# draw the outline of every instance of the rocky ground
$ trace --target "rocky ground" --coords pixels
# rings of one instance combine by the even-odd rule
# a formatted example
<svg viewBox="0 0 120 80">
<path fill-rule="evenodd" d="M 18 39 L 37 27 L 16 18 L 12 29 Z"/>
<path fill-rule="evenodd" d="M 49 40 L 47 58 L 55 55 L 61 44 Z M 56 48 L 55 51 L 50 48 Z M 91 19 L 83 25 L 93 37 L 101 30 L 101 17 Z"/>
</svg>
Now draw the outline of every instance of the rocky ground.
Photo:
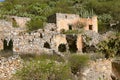
<svg viewBox="0 0 120 80">
<path fill-rule="evenodd" d="M 95 61 L 90 61 L 89 66 L 83 70 L 83 72 L 81 73 L 83 77 L 82 80 L 112 80 L 111 76 L 112 74 L 112 63 L 111 65 L 112 59 L 106 59 L 108 60 L 104 59 L 99 59 Z M 15 55 L 11 56 L 7 58 L 4 57 L 0 57 L 0 80 L 8 80 L 12 77 L 12 73 L 13 75 L 18 69 L 22 68 L 23 61 L 22 60 L 19 56 L 20 55 Z M 80 80 L 78 79 L 77 79 L 75 80 Z"/>
<path fill-rule="evenodd" d="M 17 70 L 21 68 L 22 66 L 22 62 L 21 58 L 17 55 L 13 55 L 13 56 L 6 58 L 4 57 L 0 57 L 0 80 L 8 80 L 12 77 L 12 73 L 13 75 L 16 71 Z"/>
<path fill-rule="evenodd" d="M 86 78 L 86 80 L 113 80 L 111 79 L 112 69 L 111 64 L 111 60 L 109 60 L 103 59 L 105 60 L 100 59 L 96 61 L 91 61 L 90 64 L 89 68 L 86 69 L 83 73 Z"/>
</svg>

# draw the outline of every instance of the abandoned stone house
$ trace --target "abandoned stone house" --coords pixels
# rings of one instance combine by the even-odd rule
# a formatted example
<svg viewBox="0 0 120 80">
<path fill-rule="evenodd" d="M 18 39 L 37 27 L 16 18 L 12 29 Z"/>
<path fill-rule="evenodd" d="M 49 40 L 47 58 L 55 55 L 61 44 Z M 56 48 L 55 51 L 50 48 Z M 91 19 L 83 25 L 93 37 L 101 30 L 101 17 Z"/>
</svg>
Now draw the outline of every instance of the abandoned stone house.
<svg viewBox="0 0 120 80">
<path fill-rule="evenodd" d="M 51 23 L 55 23 L 57 27 L 57 31 L 59 31 L 63 29 L 66 30 L 74 30 L 79 29 L 83 27 L 84 30 L 91 30 L 97 32 L 98 32 L 98 29 L 97 16 L 93 16 L 92 18 L 80 18 L 79 15 L 73 14 L 67 14 L 57 13 L 53 15 L 52 14 L 49 18 L 48 16 L 48 22 Z"/>
<path fill-rule="evenodd" d="M 49 17 L 48 18 L 48 22 L 44 27 L 44 29 L 39 29 L 35 31 L 33 31 L 29 33 L 26 32 L 26 25 L 25 27 L 26 22 L 30 20 L 29 18 L 22 17 L 10 16 L 9 19 L 11 19 L 10 21 L 0 20 L 0 50 L 11 50 L 15 52 L 28 53 L 40 53 L 47 52 L 51 53 L 58 52 L 64 52 L 68 51 L 73 52 L 82 52 L 83 45 L 82 42 L 82 38 L 81 34 L 75 34 L 71 35 L 61 34 L 60 31 L 64 29 L 65 30 L 77 30 L 82 28 L 82 29 L 86 30 L 90 30 L 94 32 L 98 32 L 97 19 L 97 17 L 95 16 L 91 18 L 80 18 L 79 15 L 71 14 L 67 14 L 57 13 Z M 16 28 L 14 27 L 13 27 L 12 21 L 11 20 L 17 21 L 15 22 L 20 26 Z M 79 28 L 80 24 L 82 24 L 82 27 L 80 27 Z M 76 25 L 78 25 L 78 27 L 75 26 Z"/>
</svg>

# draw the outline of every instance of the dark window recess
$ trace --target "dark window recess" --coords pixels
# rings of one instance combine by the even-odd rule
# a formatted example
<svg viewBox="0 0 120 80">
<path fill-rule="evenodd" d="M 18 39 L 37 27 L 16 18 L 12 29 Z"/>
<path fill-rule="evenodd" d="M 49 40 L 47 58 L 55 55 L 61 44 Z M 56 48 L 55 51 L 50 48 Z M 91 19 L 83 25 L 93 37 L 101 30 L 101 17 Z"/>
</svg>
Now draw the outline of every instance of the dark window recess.
<svg viewBox="0 0 120 80">
<path fill-rule="evenodd" d="M 58 48 L 59 51 L 62 52 L 66 52 L 66 45 L 64 44 L 60 44 Z"/>
<path fill-rule="evenodd" d="M 72 25 L 69 25 L 69 30 L 72 30 Z"/>
<path fill-rule="evenodd" d="M 91 25 L 89 25 L 89 30 L 93 30 L 93 26 Z"/>
<path fill-rule="evenodd" d="M 50 49 L 51 48 L 48 42 L 45 42 L 44 45 L 44 47 Z"/>
</svg>

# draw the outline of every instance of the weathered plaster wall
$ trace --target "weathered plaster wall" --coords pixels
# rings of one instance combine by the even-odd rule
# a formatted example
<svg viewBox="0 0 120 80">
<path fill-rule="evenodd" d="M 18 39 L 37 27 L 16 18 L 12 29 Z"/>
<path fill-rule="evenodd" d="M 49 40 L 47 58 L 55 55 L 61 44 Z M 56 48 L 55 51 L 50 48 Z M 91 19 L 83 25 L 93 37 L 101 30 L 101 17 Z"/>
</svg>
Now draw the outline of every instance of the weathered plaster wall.
<svg viewBox="0 0 120 80">
<path fill-rule="evenodd" d="M 56 13 L 56 19 L 57 31 L 60 31 L 62 29 L 69 30 L 69 25 L 71 25 L 75 23 L 75 22 L 79 20 L 79 15 L 71 14 L 66 14 Z"/>
<path fill-rule="evenodd" d="M 57 31 L 61 31 L 62 29 L 67 30 L 73 30 L 80 29 L 82 28 L 76 28 L 75 25 L 80 23 L 81 24 L 82 24 L 84 30 L 91 30 L 95 32 L 98 32 L 98 27 L 97 16 L 93 16 L 92 18 L 80 18 L 79 15 L 73 14 L 67 14 L 57 13 L 49 17 L 48 18 L 48 22 L 53 23 L 55 23 L 57 27 Z M 93 29 L 90 29 L 90 25 L 92 28 Z M 71 25 L 71 29 L 70 28 Z"/>
</svg>

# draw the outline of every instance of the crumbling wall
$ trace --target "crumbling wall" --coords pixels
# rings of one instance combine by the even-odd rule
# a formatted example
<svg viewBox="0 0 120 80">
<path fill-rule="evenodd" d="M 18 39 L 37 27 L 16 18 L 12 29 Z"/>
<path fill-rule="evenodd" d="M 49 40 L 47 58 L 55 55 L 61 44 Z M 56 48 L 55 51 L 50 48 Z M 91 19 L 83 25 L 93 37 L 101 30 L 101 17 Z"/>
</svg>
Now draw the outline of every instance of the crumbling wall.
<svg viewBox="0 0 120 80">
<path fill-rule="evenodd" d="M 64 29 L 65 30 L 74 30 L 83 28 L 85 30 L 90 30 L 96 32 L 98 32 L 98 27 L 97 16 L 93 16 L 92 18 L 87 17 L 89 18 L 80 18 L 79 15 L 73 14 L 67 14 L 57 13 L 49 17 L 48 18 L 48 22 L 53 23 L 55 23 L 57 27 L 57 31 L 60 31 Z M 78 25 L 83 27 L 76 28 L 76 24 L 77 26 L 78 24 L 80 24 Z"/>
<path fill-rule="evenodd" d="M 93 25 L 91 26 L 93 27 L 91 31 L 93 31 L 97 32 L 97 17 L 89 18 L 80 18 L 79 15 L 72 14 L 68 14 L 56 13 L 55 15 L 51 16 L 52 17 L 48 19 L 51 20 L 52 18 L 56 18 L 50 23 L 46 23 L 46 25 L 44 25 L 44 29 L 40 29 L 29 33 L 25 32 L 26 30 L 24 29 L 26 22 L 30 20 L 29 18 L 20 17 L 12 16 L 8 17 L 11 19 L 14 19 L 19 25 L 21 27 L 16 28 L 12 27 L 12 22 L 10 22 L 2 20 L 0 22 L 0 33 L 3 35 L 0 35 L 0 38 L 7 41 L 7 44 L 9 44 L 9 41 L 12 40 L 13 42 L 13 48 L 12 50 L 16 52 L 31 53 L 39 53 L 45 51 L 54 51 L 58 52 L 59 51 L 63 52 L 66 51 L 71 50 L 71 48 L 75 47 L 75 52 L 82 52 L 83 44 L 82 38 L 80 34 L 76 35 L 75 34 L 67 38 L 68 35 L 62 34 L 60 32 L 61 29 L 70 30 L 74 30 L 79 29 L 74 27 L 76 26 L 72 26 L 76 24 L 79 23 L 77 22 L 85 24 L 83 28 L 86 30 L 90 30 L 89 26 Z M 4 42 L 1 41 L 0 46 L 1 44 L 1 49 L 3 48 Z M 71 41 L 72 43 L 69 42 Z"/>
<path fill-rule="evenodd" d="M 0 44 L 1 48 L 0 49 L 3 50 L 3 49 L 5 50 L 8 46 L 9 48 L 9 43 L 11 39 L 13 43 L 12 46 L 13 44 L 13 48 L 10 50 L 13 50 L 15 52 L 32 53 L 38 53 L 43 52 L 45 51 L 50 52 L 51 49 L 54 49 L 54 41 L 53 43 L 52 39 L 55 34 L 57 34 L 55 24 L 49 24 L 51 23 L 46 24 L 45 29 L 40 29 L 36 31 L 35 31 L 28 33 L 24 31 L 26 30 L 20 27 L 16 28 L 12 27 L 12 23 L 8 21 L 2 20 L 1 19 L 0 24 L 1 22 L 0 27 L 1 25 L 0 30 L 0 37 L 2 40 L 1 42 L 0 40 Z M 46 47 L 46 43 L 48 43 L 50 46 L 50 48 Z M 5 47 L 6 45 L 6 48 Z"/>
<path fill-rule="evenodd" d="M 31 18 L 22 17 L 12 16 L 7 17 L 12 21 L 16 21 L 17 25 L 22 28 L 25 28 L 26 27 L 26 23 L 31 20 L 29 19 Z"/>
<path fill-rule="evenodd" d="M 59 46 L 61 45 L 65 45 L 67 48 L 67 44 L 66 35 L 60 34 L 56 35 L 55 34 L 53 41 L 55 45 L 55 50 L 59 51 Z"/>
<path fill-rule="evenodd" d="M 47 51 L 48 53 L 53 50 L 55 50 L 55 44 L 53 40 L 53 36 L 57 33 L 56 32 L 42 29 L 39 29 L 39 30 L 28 33 L 25 32 L 21 33 L 15 37 L 14 36 L 14 40 L 13 47 L 14 45 L 13 50 L 13 51 L 17 52 L 30 53 L 42 53 Z"/>
<path fill-rule="evenodd" d="M 14 43 L 13 44 L 14 48 L 13 46 L 13 51 L 17 52 L 30 53 L 31 52 L 32 53 L 36 53 L 40 52 L 40 48 L 44 47 L 42 46 L 44 42 L 43 38 L 42 40 L 41 38 L 41 34 L 37 32 L 35 33 L 21 33 L 19 36 L 18 34 L 16 38 L 14 38 Z"/>
</svg>

